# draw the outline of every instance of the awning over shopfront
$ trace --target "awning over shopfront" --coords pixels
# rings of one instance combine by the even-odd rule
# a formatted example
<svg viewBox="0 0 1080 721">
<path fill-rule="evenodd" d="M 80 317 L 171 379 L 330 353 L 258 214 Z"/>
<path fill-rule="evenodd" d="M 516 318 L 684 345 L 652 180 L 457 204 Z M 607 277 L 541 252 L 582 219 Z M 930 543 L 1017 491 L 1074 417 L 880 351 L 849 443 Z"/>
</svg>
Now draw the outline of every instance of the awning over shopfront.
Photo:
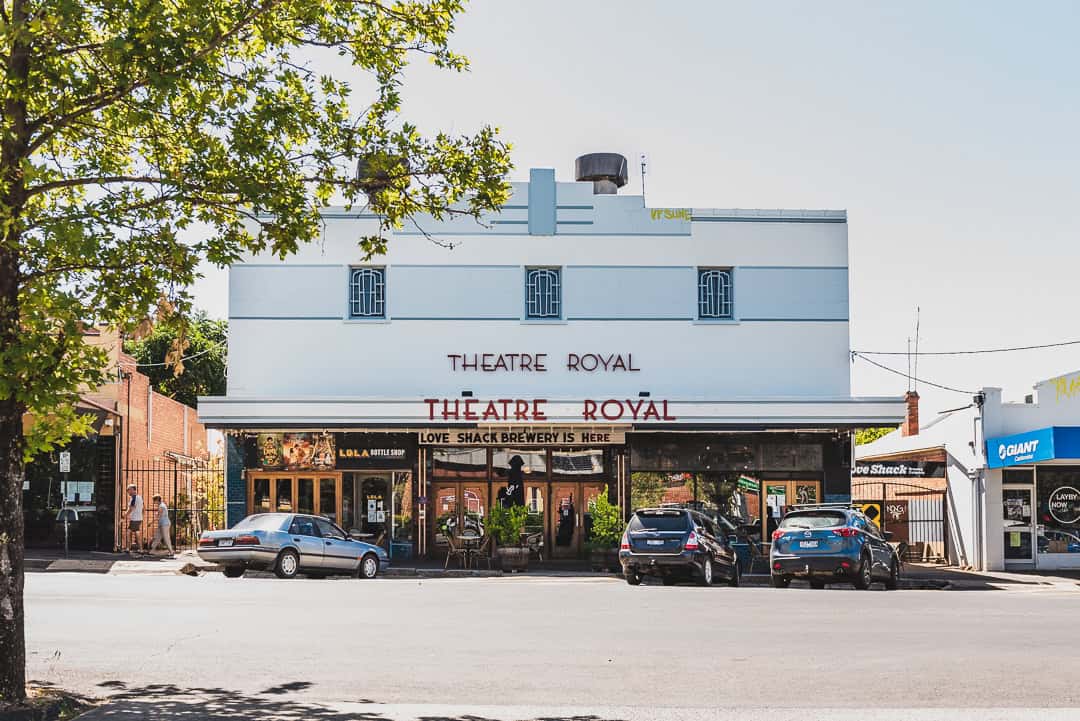
<svg viewBox="0 0 1080 721">
<path fill-rule="evenodd" d="M 901 398 L 751 399 L 725 400 L 664 400 L 644 398 L 623 398 L 570 400 L 532 399 L 438 399 L 246 398 L 203 397 L 199 399 L 199 421 L 209 426 L 223 428 L 290 428 L 305 429 L 390 427 L 399 428 L 419 428 L 445 426 L 470 427 L 506 420 L 518 425 L 522 423 L 572 425 L 594 421 L 600 424 L 629 424 L 635 429 L 688 430 L 719 428 L 759 429 L 782 428 L 849 428 L 899 424 L 903 419 L 907 408 Z M 515 411 L 527 405 L 527 418 L 484 417 L 485 412 Z"/>
<path fill-rule="evenodd" d="M 999 468 L 1020 465 L 1028 465 L 1033 463 L 1058 459 L 1073 459 L 1080 460 L 1080 427 L 1053 426 L 1017 434 L 987 439 L 987 458 L 989 468 Z"/>
</svg>

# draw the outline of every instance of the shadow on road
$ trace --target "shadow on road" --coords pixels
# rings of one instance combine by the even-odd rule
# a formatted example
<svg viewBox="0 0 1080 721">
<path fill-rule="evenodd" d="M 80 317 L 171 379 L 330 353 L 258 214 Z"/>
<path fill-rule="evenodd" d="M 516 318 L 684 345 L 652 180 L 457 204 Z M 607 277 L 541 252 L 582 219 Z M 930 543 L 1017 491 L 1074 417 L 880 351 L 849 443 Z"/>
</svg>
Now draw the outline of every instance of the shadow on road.
<svg viewBox="0 0 1080 721">
<path fill-rule="evenodd" d="M 130 686 L 121 681 L 107 681 L 98 685 L 109 692 L 106 703 L 80 717 L 84 721 L 222 721 L 227 720 L 260 721 L 396 721 L 401 717 L 374 711 L 351 711 L 305 699 L 283 699 L 283 695 L 313 688 L 312 682 L 297 681 L 276 685 L 258 693 L 243 693 L 221 688 L 194 687 L 186 688 L 170 684 L 153 684 L 141 686 Z M 494 718 L 466 714 L 453 716 L 437 715 L 423 715 L 415 717 L 419 721 L 501 721 Z M 545 716 L 533 717 L 527 721 L 619 721 L 593 715 Z M 354 704 L 375 704 L 371 699 L 357 699 Z"/>
</svg>

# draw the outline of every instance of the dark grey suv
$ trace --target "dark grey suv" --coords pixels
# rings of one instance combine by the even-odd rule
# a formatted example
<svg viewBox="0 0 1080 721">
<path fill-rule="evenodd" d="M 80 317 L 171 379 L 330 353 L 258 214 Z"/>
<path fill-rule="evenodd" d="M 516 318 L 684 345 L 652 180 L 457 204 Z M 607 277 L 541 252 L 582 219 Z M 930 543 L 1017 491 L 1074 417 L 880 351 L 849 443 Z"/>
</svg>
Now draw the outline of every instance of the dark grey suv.
<svg viewBox="0 0 1080 721">
<path fill-rule="evenodd" d="M 723 530 L 718 527 L 713 519 L 698 512 L 685 509 L 654 508 L 638 510 L 634 513 L 623 535 L 619 555 L 625 578 L 630 585 L 639 585 L 644 575 L 658 576 L 666 586 L 684 580 L 695 580 L 701 585 L 710 585 L 721 578 L 730 586 L 739 586 L 740 571 L 735 552 Z"/>
</svg>

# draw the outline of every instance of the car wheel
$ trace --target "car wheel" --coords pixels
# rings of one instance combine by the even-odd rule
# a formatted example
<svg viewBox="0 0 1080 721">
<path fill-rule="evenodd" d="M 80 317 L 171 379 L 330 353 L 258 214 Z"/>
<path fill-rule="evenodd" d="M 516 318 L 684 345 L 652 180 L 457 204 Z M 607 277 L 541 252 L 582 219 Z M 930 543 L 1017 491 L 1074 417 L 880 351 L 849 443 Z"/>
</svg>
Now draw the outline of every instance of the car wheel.
<svg viewBox="0 0 1080 721">
<path fill-rule="evenodd" d="M 640 585 L 642 581 L 642 575 L 632 570 L 627 569 L 624 574 L 626 582 L 630 585 L 635 586 Z"/>
<path fill-rule="evenodd" d="M 736 587 L 740 586 L 741 580 L 741 571 L 739 566 L 737 562 L 732 566 L 732 574 L 728 581 L 728 585 L 731 587 Z"/>
<path fill-rule="evenodd" d="M 812 579 L 809 581 L 810 589 L 820 590 L 825 588 L 825 582 L 820 580 Z"/>
<path fill-rule="evenodd" d="M 872 572 L 871 565 L 867 557 L 864 554 L 861 558 L 857 574 L 853 582 L 854 587 L 859 590 L 868 590 L 872 582 Z"/>
<path fill-rule="evenodd" d="M 242 576 L 246 570 L 244 566 L 229 565 L 222 568 L 222 574 L 227 578 L 238 578 Z"/>
<path fill-rule="evenodd" d="M 893 590 L 897 589 L 900 572 L 899 564 L 895 558 L 892 562 L 890 569 L 890 574 L 888 578 L 885 582 L 885 588 L 889 590 Z"/>
<path fill-rule="evenodd" d="M 713 566 L 711 557 L 706 556 L 703 563 L 700 577 L 698 579 L 698 584 L 702 586 L 710 586 L 713 582 Z"/>
<path fill-rule="evenodd" d="M 672 586 L 676 584 L 679 580 L 676 576 L 672 575 L 664 575 L 661 579 L 663 586 Z"/>
<path fill-rule="evenodd" d="M 299 570 L 299 555 L 294 549 L 286 549 L 278 555 L 274 568 L 274 572 L 277 577 L 283 579 L 291 579 L 297 577 Z"/>
<path fill-rule="evenodd" d="M 791 582 L 790 578 L 783 576 L 774 574 L 771 577 L 772 584 L 774 588 L 784 589 L 789 587 Z"/>
<path fill-rule="evenodd" d="M 379 569 L 379 564 L 378 560 L 374 554 L 369 553 L 362 558 L 358 567 L 358 571 L 357 576 L 362 579 L 372 579 L 377 576 Z"/>
</svg>

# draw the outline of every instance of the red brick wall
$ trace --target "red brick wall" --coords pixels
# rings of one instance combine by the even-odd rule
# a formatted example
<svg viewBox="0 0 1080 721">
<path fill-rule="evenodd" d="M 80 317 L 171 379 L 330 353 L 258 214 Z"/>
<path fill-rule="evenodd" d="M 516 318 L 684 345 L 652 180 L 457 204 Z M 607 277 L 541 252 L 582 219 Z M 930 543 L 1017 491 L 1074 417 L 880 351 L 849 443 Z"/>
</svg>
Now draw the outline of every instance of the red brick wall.
<svg viewBox="0 0 1080 721">
<path fill-rule="evenodd" d="M 121 439 L 124 466 L 140 465 L 164 459 L 166 451 L 198 458 L 208 458 L 209 453 L 206 428 L 196 420 L 198 411 L 151 390 L 148 377 L 135 371 L 119 389 L 118 410 L 124 418 L 124 426 Z M 128 384 L 130 384 L 130 410 L 128 406 Z"/>
</svg>

